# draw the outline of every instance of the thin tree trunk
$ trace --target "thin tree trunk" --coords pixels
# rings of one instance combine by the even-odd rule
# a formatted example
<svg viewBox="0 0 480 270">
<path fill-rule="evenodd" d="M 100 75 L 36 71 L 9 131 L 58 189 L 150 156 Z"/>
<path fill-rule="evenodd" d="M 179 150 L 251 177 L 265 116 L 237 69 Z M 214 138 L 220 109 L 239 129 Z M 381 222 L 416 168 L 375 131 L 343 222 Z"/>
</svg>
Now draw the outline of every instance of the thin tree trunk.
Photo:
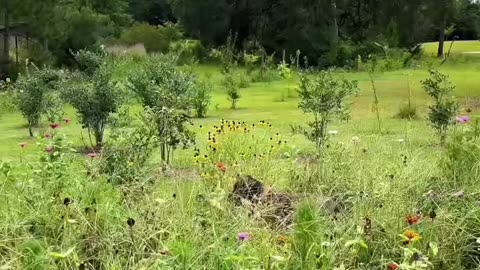
<svg viewBox="0 0 480 270">
<path fill-rule="evenodd" d="M 444 56 L 444 49 L 445 39 L 446 37 L 445 32 L 447 20 L 446 15 L 443 15 L 442 21 L 440 27 L 439 40 L 437 56 L 439 58 L 443 58 Z"/>
<path fill-rule="evenodd" d="M 4 24 L 5 30 L 3 36 L 3 55 L 0 60 L 0 77 L 5 77 L 8 75 L 9 65 L 9 52 L 10 46 L 9 42 L 10 32 L 9 11 L 7 7 L 3 7 L 4 17 Z"/>
<path fill-rule="evenodd" d="M 338 48 L 339 34 L 339 29 L 337 17 L 337 5 L 336 0 L 331 0 L 330 4 L 331 8 L 332 18 L 332 32 L 330 53 L 332 64 L 336 61 Z"/>
</svg>

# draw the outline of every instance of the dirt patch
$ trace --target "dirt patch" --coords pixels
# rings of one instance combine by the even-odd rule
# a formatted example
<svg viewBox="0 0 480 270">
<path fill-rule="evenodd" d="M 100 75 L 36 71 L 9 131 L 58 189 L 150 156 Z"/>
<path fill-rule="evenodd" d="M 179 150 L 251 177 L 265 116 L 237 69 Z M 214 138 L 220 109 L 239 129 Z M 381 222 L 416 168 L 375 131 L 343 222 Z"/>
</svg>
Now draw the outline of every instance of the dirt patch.
<svg viewBox="0 0 480 270">
<path fill-rule="evenodd" d="M 294 219 L 294 215 L 297 203 L 303 199 L 307 199 L 301 195 L 277 192 L 251 176 L 239 176 L 230 195 L 230 199 L 235 205 L 240 206 L 251 207 L 253 215 L 259 217 L 265 221 L 271 226 L 276 229 L 288 229 L 293 225 Z M 325 215 L 330 217 L 336 220 L 340 219 L 348 214 L 353 206 L 350 196 L 344 195 L 339 195 L 331 197 L 312 198 Z"/>
<path fill-rule="evenodd" d="M 230 198 L 236 206 L 251 206 L 255 215 L 260 217 L 273 227 L 285 229 L 290 227 L 293 222 L 294 206 L 296 200 L 290 194 L 276 192 L 266 186 L 262 183 L 251 176 L 239 176 L 230 195 Z"/>
</svg>

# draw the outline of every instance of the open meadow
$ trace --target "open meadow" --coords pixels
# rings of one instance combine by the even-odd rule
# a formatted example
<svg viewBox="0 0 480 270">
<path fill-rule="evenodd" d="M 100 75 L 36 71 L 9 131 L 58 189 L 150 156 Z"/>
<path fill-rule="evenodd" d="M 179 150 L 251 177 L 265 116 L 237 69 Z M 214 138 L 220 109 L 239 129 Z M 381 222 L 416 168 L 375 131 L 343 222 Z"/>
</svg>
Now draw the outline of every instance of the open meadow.
<svg viewBox="0 0 480 270">
<path fill-rule="evenodd" d="M 423 60 L 448 77 L 455 89 L 444 97 L 459 104 L 447 119 L 444 143 L 440 140 L 428 117 L 433 101 L 421 83 L 431 75 L 425 65 L 397 70 L 376 72 L 335 70 L 331 74 L 334 81 L 340 78 L 358 82 L 359 91 L 343 100 L 350 108 L 350 119 L 329 118 L 321 142 L 309 140 L 305 135 L 313 116 L 299 109 L 301 81 L 319 77 L 320 71 L 303 72 L 292 69 L 292 75 L 283 77 L 273 68 L 274 79 L 264 82 L 252 82 L 243 67 L 231 71 L 249 82 L 238 90 L 240 97 L 234 110 L 225 91 L 224 76 L 219 65 L 199 64 L 175 67 L 178 71 L 192 71 L 197 79 L 208 82 L 207 89 L 211 98 L 205 118 L 195 118 L 184 126 L 194 132 L 195 142 L 179 148 L 165 160 L 162 133 L 157 133 L 158 116 L 166 107 L 149 115 L 143 108 L 150 96 L 136 89 L 133 73 L 150 60 L 120 60 L 112 70 L 117 88 L 125 90 L 127 97 L 116 113 L 110 115 L 101 148 L 82 126 L 84 114 L 78 112 L 78 99 L 88 100 L 74 85 L 61 86 L 77 90 L 68 92 L 65 111 L 55 124 L 43 117 L 33 128 L 34 137 L 30 137 L 27 123 L 18 109 L 5 110 L 0 118 L 0 269 L 389 269 L 480 269 L 480 125 L 476 117 L 480 110 L 480 62 L 473 58 L 466 61 L 449 61 L 440 68 L 437 60 Z M 415 112 L 401 118 L 398 112 L 407 106 Z M 86 108 L 95 109 L 94 99 Z M 175 72 L 171 80 L 184 76 Z M 166 103 L 180 97 L 175 94 Z M 176 125 L 168 121 L 166 127 Z"/>
</svg>

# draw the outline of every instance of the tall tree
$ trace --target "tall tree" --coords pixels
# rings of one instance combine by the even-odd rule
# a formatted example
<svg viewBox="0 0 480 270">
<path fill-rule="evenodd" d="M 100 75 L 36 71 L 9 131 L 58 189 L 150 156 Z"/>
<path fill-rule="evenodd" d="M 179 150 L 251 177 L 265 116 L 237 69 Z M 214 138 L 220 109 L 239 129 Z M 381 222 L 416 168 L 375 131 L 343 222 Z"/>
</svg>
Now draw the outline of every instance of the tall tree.
<svg viewBox="0 0 480 270">
<path fill-rule="evenodd" d="M 430 5 L 430 9 L 432 13 L 432 18 L 437 28 L 438 32 L 438 44 L 437 57 L 442 58 L 444 57 L 444 46 L 446 39 L 446 31 L 448 24 L 452 22 L 452 18 L 455 12 L 456 4 L 457 0 L 431 0 Z"/>
<path fill-rule="evenodd" d="M 189 34 L 205 43 L 219 43 L 224 42 L 229 30 L 230 17 L 231 13 L 231 5 L 225 0 L 204 0 L 200 1 L 196 0 L 170 0 L 173 12 L 180 22 L 186 29 Z"/>
</svg>

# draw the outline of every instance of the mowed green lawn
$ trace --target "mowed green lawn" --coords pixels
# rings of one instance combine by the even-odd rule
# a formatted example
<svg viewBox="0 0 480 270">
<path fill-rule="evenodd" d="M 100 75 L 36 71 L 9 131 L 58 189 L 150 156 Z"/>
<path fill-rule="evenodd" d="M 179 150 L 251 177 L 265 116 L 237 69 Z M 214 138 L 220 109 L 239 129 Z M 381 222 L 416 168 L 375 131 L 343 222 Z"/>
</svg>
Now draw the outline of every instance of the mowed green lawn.
<svg viewBox="0 0 480 270">
<path fill-rule="evenodd" d="M 195 119 L 195 130 L 200 131 L 199 126 L 209 126 L 217 123 L 221 119 L 233 119 L 254 123 L 263 120 L 273 123 L 275 129 L 290 137 L 291 132 L 290 124 L 306 124 L 307 119 L 298 107 L 295 88 L 297 83 L 294 78 L 290 81 L 278 80 L 267 83 L 253 83 L 247 88 L 241 89 L 241 97 L 237 110 L 229 110 L 229 102 L 226 95 L 219 85 L 220 74 L 217 67 L 209 66 L 199 66 L 194 69 L 200 78 L 210 78 L 214 86 L 212 90 L 212 100 L 207 119 Z M 427 70 L 402 70 L 375 75 L 375 83 L 379 94 L 383 133 L 382 140 L 393 141 L 415 134 L 409 139 L 413 142 L 417 141 L 423 143 L 432 140 L 434 135 L 425 119 L 427 110 L 430 100 L 421 88 L 420 81 L 428 76 Z M 372 110 L 373 98 L 372 87 L 367 73 L 340 73 L 337 75 L 352 79 L 358 80 L 361 88 L 360 94 L 352 100 L 352 120 L 346 123 L 334 122 L 331 129 L 339 130 L 340 138 L 347 139 L 353 136 L 375 134 L 377 129 L 375 114 Z M 23 118 L 19 112 L 3 115 L 0 121 L 0 156 L 2 160 L 18 160 L 38 151 L 35 146 L 36 138 L 30 138 Z M 454 94 L 458 99 L 462 108 L 480 109 L 480 73 L 478 65 L 470 64 L 466 65 L 453 65 L 442 67 L 441 70 L 449 75 L 457 88 Z M 67 116 L 73 120 L 68 126 L 62 123 L 62 129 L 74 143 L 76 147 L 89 146 L 88 136 L 77 121 L 73 108 L 66 107 Z M 420 119 L 409 122 L 395 117 L 400 107 L 408 102 L 408 87 L 411 88 L 413 104 L 417 107 Z M 41 126 L 34 131 L 38 136 L 42 136 L 48 129 L 48 122 L 42 121 Z M 299 145 L 308 147 L 308 142 L 299 135 L 291 138 Z M 18 144 L 25 143 L 29 144 L 23 151 Z M 133 104 L 134 110 L 138 110 L 139 106 Z"/>
<path fill-rule="evenodd" d="M 480 55 L 480 40 L 473 40 L 471 41 L 455 41 L 451 50 L 451 54 L 471 54 L 475 55 L 476 54 Z M 436 56 L 438 48 L 438 42 L 432 42 L 428 43 L 424 43 L 423 45 L 424 53 L 429 56 Z M 447 41 L 445 44 L 445 52 L 449 52 L 448 51 L 451 45 L 451 41 Z"/>
</svg>

